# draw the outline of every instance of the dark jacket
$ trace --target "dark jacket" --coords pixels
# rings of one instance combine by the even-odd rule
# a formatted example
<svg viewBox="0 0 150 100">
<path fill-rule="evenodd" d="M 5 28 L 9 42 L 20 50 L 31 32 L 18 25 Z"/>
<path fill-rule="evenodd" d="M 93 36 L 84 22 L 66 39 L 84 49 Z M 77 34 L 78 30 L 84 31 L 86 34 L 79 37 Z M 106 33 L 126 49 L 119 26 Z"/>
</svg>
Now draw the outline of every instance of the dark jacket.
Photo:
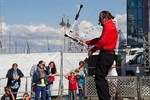
<svg viewBox="0 0 150 100">
<path fill-rule="evenodd" d="M 32 83 L 37 84 L 41 84 L 41 80 L 39 71 L 34 71 L 32 82 Z M 48 76 L 46 75 L 46 71 L 44 70 L 45 75 L 44 80 L 44 81 L 47 86 L 48 82 Z"/>
<path fill-rule="evenodd" d="M 7 86 L 11 86 L 11 82 L 13 79 L 13 68 L 12 68 L 10 69 L 9 69 L 6 75 L 7 79 L 8 77 Z M 19 80 L 17 80 L 19 84 L 19 87 L 21 82 L 20 78 L 24 76 L 24 75 L 21 70 L 17 68 L 17 72 L 19 77 Z"/>
<path fill-rule="evenodd" d="M 53 73 L 51 72 L 49 67 L 47 65 L 46 70 L 46 75 L 47 73 L 48 78 L 48 82 L 49 84 L 53 84 L 53 81 L 54 81 L 55 77 L 56 76 L 50 77 L 48 75 Z M 51 78 L 54 78 L 51 80 L 54 80 L 52 81 L 51 81 L 50 82 Z"/>
<path fill-rule="evenodd" d="M 11 94 L 4 94 L 1 98 L 1 100 L 12 100 L 12 98 Z"/>
</svg>

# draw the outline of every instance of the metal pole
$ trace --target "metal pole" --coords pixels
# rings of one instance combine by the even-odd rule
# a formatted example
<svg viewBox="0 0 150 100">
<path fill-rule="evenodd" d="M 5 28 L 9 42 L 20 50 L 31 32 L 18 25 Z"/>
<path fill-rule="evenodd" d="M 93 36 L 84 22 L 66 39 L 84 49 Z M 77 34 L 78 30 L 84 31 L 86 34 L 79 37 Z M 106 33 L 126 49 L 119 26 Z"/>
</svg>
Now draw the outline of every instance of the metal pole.
<svg viewBox="0 0 150 100">
<path fill-rule="evenodd" d="M 140 74 L 139 66 L 138 65 L 136 69 L 137 79 L 137 100 L 141 100 L 140 93 L 140 78 L 139 74 Z"/>
<path fill-rule="evenodd" d="M 27 88 L 28 80 L 26 76 L 26 82 L 25 91 L 27 91 Z"/>
<path fill-rule="evenodd" d="M 15 53 L 17 53 L 17 42 L 15 42 Z"/>
<path fill-rule="evenodd" d="M 65 44 L 66 46 L 65 36 L 63 36 L 64 40 L 64 48 L 63 46 L 64 50 L 63 49 L 64 53 L 66 51 L 66 47 Z M 66 26 L 64 26 L 64 34 L 66 34 Z"/>
<path fill-rule="evenodd" d="M 61 51 L 61 61 L 60 74 L 60 79 L 59 90 L 60 100 L 64 99 L 62 98 L 63 96 L 63 51 Z"/>
</svg>

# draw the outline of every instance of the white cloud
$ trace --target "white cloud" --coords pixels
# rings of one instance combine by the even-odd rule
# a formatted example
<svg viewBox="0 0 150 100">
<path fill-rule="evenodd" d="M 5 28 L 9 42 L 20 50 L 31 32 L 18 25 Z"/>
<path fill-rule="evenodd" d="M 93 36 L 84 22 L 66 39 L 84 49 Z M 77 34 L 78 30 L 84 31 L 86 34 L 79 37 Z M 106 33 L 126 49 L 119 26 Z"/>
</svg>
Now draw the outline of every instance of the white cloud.
<svg viewBox="0 0 150 100">
<path fill-rule="evenodd" d="M 101 34 L 102 28 L 99 24 L 99 26 L 93 26 L 93 24 L 91 22 L 87 21 L 82 21 L 79 26 L 80 30 L 82 35 L 80 36 L 83 36 L 87 39 L 91 39 L 97 37 L 99 37 Z M 126 14 L 121 15 L 117 14 L 114 20 L 118 21 L 117 22 L 117 26 L 116 24 L 117 29 L 122 31 L 125 38 L 126 36 L 126 32 L 127 34 L 126 29 Z"/>
<path fill-rule="evenodd" d="M 17 42 L 18 49 L 19 48 L 21 48 L 21 51 L 19 52 L 22 52 L 26 44 L 26 38 L 28 41 L 31 49 L 36 49 L 33 51 L 41 51 L 42 53 L 42 49 L 45 53 L 49 44 L 50 47 L 56 47 L 52 49 L 59 48 L 60 50 L 60 46 L 64 45 L 63 44 L 63 40 L 64 30 L 59 28 L 55 28 L 50 26 L 48 26 L 44 24 L 34 25 L 32 24 L 28 25 L 20 24 L 16 24 L 10 25 L 4 22 L 3 21 L 1 26 L 2 28 L 2 33 L 0 39 L 1 40 L 3 45 L 6 45 L 2 47 L 6 47 L 8 49 L 9 38 L 11 40 L 10 42 L 12 50 L 12 53 L 14 48 L 15 42 Z M 81 21 L 79 25 L 79 34 L 81 39 L 87 40 L 98 37 L 101 35 L 102 28 L 99 24 L 99 26 L 94 26 L 91 22 L 84 20 L 85 21 Z M 115 18 L 116 21 L 117 19 L 117 28 L 122 30 L 122 32 L 126 33 L 126 14 L 121 15 L 117 14 Z M 11 39 L 10 38 L 11 35 Z"/>
<path fill-rule="evenodd" d="M 127 18 L 127 15 L 125 14 L 121 15 L 117 14 L 115 18 L 117 21 L 117 29 L 122 31 L 122 35 L 123 39 L 125 39 L 126 41 L 127 35 L 127 20 L 126 22 Z"/>
<path fill-rule="evenodd" d="M 83 38 L 87 39 L 85 40 L 91 39 L 97 37 L 99 37 L 101 34 L 101 26 L 94 26 L 91 22 L 87 21 L 82 21 L 79 26 L 80 30 L 81 36 L 84 36 Z M 83 34 L 84 34 L 85 35 L 83 35 Z"/>
<path fill-rule="evenodd" d="M 14 49 L 15 42 L 17 42 L 18 49 L 20 47 L 18 46 L 22 47 L 22 49 L 24 49 L 26 44 L 26 39 L 28 40 L 30 47 L 31 48 L 35 47 L 39 47 L 39 49 L 44 48 L 47 48 L 48 43 L 50 46 L 57 45 L 61 45 L 62 43 L 61 39 L 62 41 L 63 34 L 61 34 L 60 29 L 55 28 L 48 26 L 44 24 L 36 25 L 31 25 L 17 24 L 9 25 L 3 22 L 2 25 L 2 34 L 0 38 L 0 41 L 1 39 L 3 45 L 8 45 L 6 46 L 2 46 L 7 48 L 5 49 L 8 49 L 9 43 L 10 43 L 11 47 L 9 47 Z M 22 51 L 24 50 L 22 50 L 20 50 Z M 41 50 L 37 50 L 39 51 Z M 10 39 L 10 42 L 9 41 Z M 12 51 L 13 53 L 13 50 Z"/>
<path fill-rule="evenodd" d="M 126 16 L 127 18 L 126 14 L 121 15 L 117 14 L 115 18 L 116 21 L 117 19 L 117 28 L 118 30 L 122 30 L 122 32 L 126 33 L 126 20 L 127 20 Z"/>
<path fill-rule="evenodd" d="M 91 22 L 87 21 L 83 21 L 80 23 L 80 27 L 83 28 L 87 29 L 93 27 L 93 24 Z"/>
</svg>

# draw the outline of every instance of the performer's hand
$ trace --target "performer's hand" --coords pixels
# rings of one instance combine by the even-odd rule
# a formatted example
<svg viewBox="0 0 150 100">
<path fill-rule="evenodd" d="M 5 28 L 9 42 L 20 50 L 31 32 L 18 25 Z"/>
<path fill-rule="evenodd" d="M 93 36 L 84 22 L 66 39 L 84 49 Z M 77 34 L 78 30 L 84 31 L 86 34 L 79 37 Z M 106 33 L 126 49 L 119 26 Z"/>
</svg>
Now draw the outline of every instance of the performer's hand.
<svg viewBox="0 0 150 100">
<path fill-rule="evenodd" d="M 80 41 L 79 44 L 83 45 L 81 46 L 86 46 L 87 45 L 84 41 Z"/>
</svg>

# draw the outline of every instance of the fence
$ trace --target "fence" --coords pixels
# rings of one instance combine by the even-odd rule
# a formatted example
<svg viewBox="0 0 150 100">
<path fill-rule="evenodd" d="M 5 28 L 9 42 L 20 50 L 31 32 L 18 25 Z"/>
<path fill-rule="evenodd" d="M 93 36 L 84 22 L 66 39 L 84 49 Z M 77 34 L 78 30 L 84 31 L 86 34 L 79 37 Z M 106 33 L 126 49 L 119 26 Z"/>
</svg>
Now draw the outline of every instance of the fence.
<svg viewBox="0 0 150 100">
<path fill-rule="evenodd" d="M 144 76 L 138 77 L 140 76 L 133 76 L 135 77 L 128 76 L 124 77 L 120 76 L 114 77 L 114 76 L 112 77 L 107 77 L 106 79 L 108 80 L 109 88 L 110 93 L 111 97 L 114 97 L 115 93 L 118 92 L 120 96 L 125 98 L 125 97 L 129 98 L 127 97 L 137 97 L 138 99 L 139 100 L 146 98 L 150 98 L 150 77 L 148 76 Z M 86 97 L 90 97 L 97 96 L 96 88 L 94 80 L 94 77 L 90 76 L 89 77 L 85 77 L 85 95 Z"/>
<path fill-rule="evenodd" d="M 28 92 L 30 94 L 34 94 L 32 90 L 31 89 L 31 77 L 29 76 L 24 76 L 26 77 L 22 77 L 21 80 L 21 84 L 19 89 L 17 93 L 17 98 L 21 98 L 25 92 Z M 63 90 L 60 88 L 60 84 L 60 81 L 58 76 L 56 76 L 54 83 L 55 85 L 54 85 L 52 86 L 54 86 L 52 90 L 52 96 L 56 96 L 60 95 L 58 96 L 63 97 L 63 95 L 67 95 L 68 93 L 68 89 L 64 87 Z M 0 99 L 1 97 L 4 93 L 4 88 L 7 84 L 7 78 L 0 78 Z M 34 98 L 35 95 L 31 95 L 31 98 Z M 61 93 L 63 94 L 58 93 L 60 92 L 60 90 L 64 91 Z M 55 87 L 56 84 L 57 85 L 59 85 L 59 86 Z M 65 80 L 66 81 L 64 78 L 63 82 L 63 84 Z"/>
<path fill-rule="evenodd" d="M 30 76 L 26 76 L 26 77 L 21 78 L 21 84 L 19 90 L 17 94 L 18 94 L 18 97 L 22 97 L 24 92 L 31 92 L 31 77 Z M 7 78 L 0 78 L 0 98 L 4 93 L 4 88 L 7 84 Z"/>
<path fill-rule="evenodd" d="M 150 77 L 148 76 L 118 76 L 114 77 L 107 77 L 106 79 L 108 80 L 110 93 L 111 97 L 114 97 L 116 92 L 118 92 L 119 93 L 121 97 L 125 98 L 132 97 L 137 97 L 138 99 L 139 100 L 143 99 L 145 100 L 145 98 L 150 98 Z M 96 86 L 95 87 L 94 77 L 92 76 L 86 76 L 85 78 L 85 82 L 84 89 L 85 97 L 97 97 Z M 23 77 L 21 80 L 21 86 L 18 93 L 18 97 L 22 97 L 22 95 L 25 91 L 30 93 L 31 91 L 31 77 L 26 76 L 28 77 Z M 1 78 L 0 81 L 0 86 L 1 92 L 0 90 L 0 95 L 1 97 L 4 93 L 3 89 L 6 84 L 7 80 L 7 78 Z M 67 89 L 64 89 L 63 92 L 63 94 L 57 94 L 58 97 L 58 95 L 62 97 L 64 96 L 61 96 L 65 93 L 66 96 L 67 94 Z M 58 89 L 54 89 L 51 91 L 61 91 Z"/>
</svg>

